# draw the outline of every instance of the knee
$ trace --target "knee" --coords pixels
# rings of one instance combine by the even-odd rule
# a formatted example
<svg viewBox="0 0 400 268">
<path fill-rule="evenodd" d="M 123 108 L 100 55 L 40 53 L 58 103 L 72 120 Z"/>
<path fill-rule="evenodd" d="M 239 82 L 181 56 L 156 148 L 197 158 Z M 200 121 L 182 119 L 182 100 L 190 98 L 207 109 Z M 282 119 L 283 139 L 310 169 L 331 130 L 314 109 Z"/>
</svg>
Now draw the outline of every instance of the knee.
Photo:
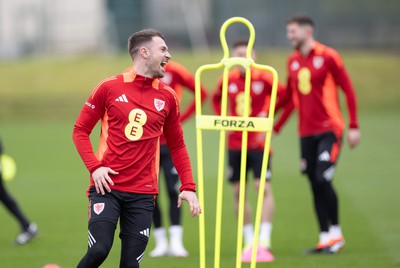
<svg viewBox="0 0 400 268">
<path fill-rule="evenodd" d="M 240 188 L 238 184 L 234 184 L 232 190 L 233 188 L 233 194 L 234 202 L 236 205 L 239 201 L 240 192 Z"/>
<path fill-rule="evenodd" d="M 311 183 L 314 194 L 319 195 L 325 195 L 326 193 L 326 189 L 328 189 L 330 185 L 330 182 L 320 178 L 317 178 Z"/>
<path fill-rule="evenodd" d="M 121 236 L 122 244 L 121 257 L 120 264 L 120 268 L 138 268 L 145 255 L 145 250 L 148 242 L 148 238 L 147 240 L 143 239 L 138 239 L 134 237 L 125 236 Z"/>
<path fill-rule="evenodd" d="M 332 171 L 331 173 L 329 168 L 328 170 L 322 171 L 317 170 L 315 176 L 315 180 L 318 185 L 320 185 L 320 187 L 326 187 L 330 185 L 333 177 L 333 173 Z"/>
<path fill-rule="evenodd" d="M 272 190 L 271 186 L 270 181 L 267 180 L 265 183 L 264 190 L 264 197 L 272 195 Z M 254 185 L 257 192 L 257 196 L 258 195 L 260 186 L 260 180 L 258 179 L 259 180 L 255 180 Z"/>
<path fill-rule="evenodd" d="M 273 198 L 272 195 L 273 195 L 272 190 L 272 189 L 271 185 L 269 181 L 266 181 L 264 193 L 265 197 L 269 197 Z"/>
<path fill-rule="evenodd" d="M 92 246 L 94 247 L 90 248 L 94 250 L 92 251 L 94 256 L 98 256 L 98 258 L 104 258 L 108 255 L 111 248 L 111 246 L 104 244 L 96 244 L 96 246 Z"/>
<path fill-rule="evenodd" d="M 107 257 L 109 253 L 110 249 L 110 247 L 106 245 L 97 243 L 90 248 L 89 249 L 87 253 L 87 257 L 92 260 L 92 263 L 98 263 L 104 261 Z"/>
</svg>

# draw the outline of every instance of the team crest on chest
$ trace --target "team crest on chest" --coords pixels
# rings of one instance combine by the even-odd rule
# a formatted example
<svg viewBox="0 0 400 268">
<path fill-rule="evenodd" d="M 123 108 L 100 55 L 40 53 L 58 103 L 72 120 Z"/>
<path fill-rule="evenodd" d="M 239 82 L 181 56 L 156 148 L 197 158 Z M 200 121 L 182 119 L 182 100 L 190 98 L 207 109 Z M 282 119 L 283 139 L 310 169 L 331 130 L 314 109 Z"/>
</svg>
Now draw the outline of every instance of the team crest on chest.
<svg viewBox="0 0 400 268">
<path fill-rule="evenodd" d="M 228 89 L 229 93 L 236 93 L 238 90 L 238 88 L 236 84 L 235 83 L 231 83 L 230 85 L 229 83 Z"/>
<path fill-rule="evenodd" d="M 296 60 L 295 60 L 291 63 L 290 68 L 293 72 L 294 71 L 298 70 L 300 66 L 299 62 Z"/>
<path fill-rule="evenodd" d="M 155 98 L 154 101 L 154 105 L 157 111 L 159 111 L 163 110 L 165 105 L 165 101 Z"/>
<path fill-rule="evenodd" d="M 324 58 L 321 56 L 314 56 L 313 59 L 313 65 L 315 69 L 317 69 L 321 68 L 324 63 Z"/>
<path fill-rule="evenodd" d="M 261 94 L 264 88 L 264 85 L 262 81 L 254 81 L 256 82 L 252 82 L 252 91 L 257 95 Z"/>
<path fill-rule="evenodd" d="M 98 215 L 103 212 L 103 211 L 105 207 L 105 203 L 95 203 L 93 206 L 93 211 Z"/>
</svg>

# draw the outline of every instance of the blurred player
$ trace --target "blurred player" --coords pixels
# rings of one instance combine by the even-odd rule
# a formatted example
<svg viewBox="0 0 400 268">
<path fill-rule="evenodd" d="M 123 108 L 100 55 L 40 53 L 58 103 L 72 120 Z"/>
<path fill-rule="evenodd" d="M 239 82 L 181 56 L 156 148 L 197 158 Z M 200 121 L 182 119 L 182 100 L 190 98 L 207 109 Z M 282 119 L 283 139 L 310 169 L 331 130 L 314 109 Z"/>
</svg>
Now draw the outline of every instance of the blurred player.
<svg viewBox="0 0 400 268">
<path fill-rule="evenodd" d="M 150 252 L 150 256 L 155 257 L 163 256 L 167 254 L 178 257 L 187 257 L 188 253 L 184 247 L 183 242 L 183 229 L 181 223 L 181 215 L 180 210 L 176 205 L 178 198 L 179 182 L 179 178 L 175 168 L 164 136 L 160 137 L 160 168 L 162 168 L 165 177 L 169 201 L 169 217 L 170 221 L 169 234 L 170 239 L 169 244 L 167 238 L 165 229 L 162 224 L 162 217 L 159 205 L 159 198 L 156 199 L 156 203 L 153 215 L 153 223 L 155 228 L 153 232 L 156 244 L 154 249 Z M 165 76 L 160 80 L 175 90 L 179 103 L 181 103 L 182 96 L 184 88 L 193 93 L 195 92 L 195 84 L 194 77 L 181 64 L 171 61 L 165 67 Z M 195 113 L 195 100 L 192 101 L 182 113 L 180 119 L 182 123 Z M 202 101 L 206 96 L 206 90 L 202 87 Z"/>
<path fill-rule="evenodd" d="M 179 104 L 175 92 L 158 79 L 164 76 L 164 68 L 171 56 L 162 34 L 154 30 L 147 29 L 133 34 L 128 40 L 128 49 L 133 61 L 133 70 L 104 80 L 96 87 L 82 109 L 74 127 L 73 138 L 78 151 L 91 176 L 88 192 L 89 201 L 88 246 L 87 252 L 77 267 L 99 267 L 107 257 L 112 245 L 117 222 L 120 221 L 121 256 L 120 267 L 139 267 L 144 255 L 150 233 L 155 197 L 158 193 L 159 145 L 160 136 L 164 134 L 175 166 L 182 183 L 177 203 L 179 208 L 183 199 L 188 202 L 191 215 L 196 216 L 202 212 L 196 196 L 190 161 L 185 145 L 180 121 Z M 100 119 L 102 130 L 97 154 L 94 154 L 89 136 L 92 130 Z"/>
<path fill-rule="evenodd" d="M 14 198 L 7 192 L 4 183 L 2 173 L 4 167 L 2 166 L 0 160 L 0 200 L 14 217 L 15 217 L 19 224 L 21 229 L 21 233 L 16 238 L 15 242 L 20 245 L 24 245 L 31 241 L 32 239 L 36 237 L 38 233 L 38 229 L 36 224 L 30 222 L 21 210 L 18 205 Z M 1 140 L 0 143 L 0 158 L 3 151 Z"/>
<path fill-rule="evenodd" d="M 354 90 L 342 60 L 338 53 L 333 49 L 317 42 L 313 37 L 314 24 L 311 18 L 304 16 L 295 16 L 288 21 L 286 26 L 288 39 L 295 50 L 288 60 L 288 72 L 287 95 L 278 103 L 278 107 L 291 102 L 297 107 L 299 116 L 299 131 L 301 147 L 301 171 L 308 176 L 313 194 L 316 214 L 318 219 L 320 232 L 318 245 L 305 253 L 337 253 L 344 245 L 345 241 L 339 224 L 338 211 L 338 199 L 332 183 L 337 161 L 341 147 L 343 133 L 345 128 L 339 105 L 337 87 L 340 86 L 345 95 L 350 120 L 347 140 L 350 147 L 354 148 L 360 141 L 360 130 L 358 129 L 356 99 Z M 275 127 L 275 132 L 278 132 L 286 120 L 280 120 Z"/>
<path fill-rule="evenodd" d="M 272 75 L 268 72 L 255 69 L 251 69 L 251 99 L 250 116 L 255 117 L 265 117 L 267 114 L 272 86 Z M 270 165 L 268 165 L 267 177 L 265 187 L 265 196 L 262 211 L 262 218 L 260 228 L 260 245 L 257 254 L 257 260 L 272 261 L 274 258 L 269 250 L 271 246 L 272 219 L 274 207 L 274 200 L 270 183 L 271 177 Z M 229 181 L 232 185 L 234 197 L 234 207 L 236 214 L 238 211 L 239 196 L 240 186 L 240 173 L 242 132 L 229 132 L 228 144 L 229 152 Z M 232 116 L 243 116 L 244 108 L 244 98 L 245 68 L 238 66 L 229 73 L 228 83 L 228 114 Z M 254 174 L 254 182 L 258 193 L 265 140 L 265 134 L 256 132 L 248 132 L 248 139 L 247 169 L 251 169 Z M 254 230 L 251 220 L 251 208 L 248 200 L 246 198 L 244 213 L 244 224 L 243 231 L 245 247 L 242 256 L 242 261 L 251 262 L 252 246 L 254 234 Z M 220 114 L 221 110 L 222 77 L 213 96 L 213 105 L 216 114 Z M 246 57 L 247 41 L 239 41 L 234 44 L 232 57 Z M 284 87 L 279 84 L 278 90 L 280 94 L 284 93 Z M 252 50 L 252 58 L 255 59 L 256 55 Z"/>
</svg>

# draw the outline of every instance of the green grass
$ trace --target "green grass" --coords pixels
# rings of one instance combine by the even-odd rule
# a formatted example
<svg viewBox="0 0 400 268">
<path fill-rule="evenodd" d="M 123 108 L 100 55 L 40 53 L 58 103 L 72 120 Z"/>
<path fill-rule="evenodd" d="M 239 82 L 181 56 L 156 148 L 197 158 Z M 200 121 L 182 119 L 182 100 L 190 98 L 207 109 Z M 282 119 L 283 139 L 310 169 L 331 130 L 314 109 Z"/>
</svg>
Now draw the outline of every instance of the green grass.
<svg viewBox="0 0 400 268">
<path fill-rule="evenodd" d="M 0 69 L 2 76 L 0 80 L 0 120 L 5 121 L 17 118 L 30 119 L 39 117 L 43 119 L 56 119 L 75 118 L 83 102 L 87 98 L 91 91 L 102 79 L 121 72 L 131 65 L 129 57 L 124 54 L 112 57 L 100 56 L 87 56 L 68 58 L 35 58 L 0 62 Z M 400 58 L 399 54 L 368 50 L 366 51 L 341 51 L 357 92 L 359 100 L 359 107 L 361 111 L 367 111 L 373 109 L 399 110 L 400 95 L 398 91 Z M 280 82 L 285 82 L 286 76 L 286 58 L 290 51 L 278 49 L 260 49 L 257 62 L 272 65 L 278 70 Z M 193 74 L 199 65 L 219 62 L 222 56 L 221 52 L 217 50 L 208 55 L 201 55 L 193 56 L 187 53 L 179 52 L 173 53 L 174 59 L 184 64 Z M 221 72 L 213 71 L 204 73 L 203 81 L 208 90 L 212 91 Z M 208 104 L 205 111 L 211 111 Z"/>
<path fill-rule="evenodd" d="M 76 152 L 71 139 L 72 126 L 82 104 L 96 83 L 103 78 L 117 72 L 130 64 L 125 56 L 110 58 L 92 56 L 72 59 L 32 59 L 15 62 L 0 62 L 1 79 L 0 104 L 1 136 L 7 153 L 13 156 L 18 164 L 17 178 L 6 185 L 31 219 L 38 223 L 40 230 L 40 237 L 27 246 L 21 247 L 12 244 L 19 227 L 4 209 L 0 209 L 1 226 L 0 245 L 0 267 L 20 267 L 39 268 L 48 263 L 57 263 L 63 268 L 75 266 L 86 250 L 86 231 L 87 203 L 85 192 L 88 182 L 88 175 Z M 397 136 L 400 130 L 398 80 L 396 69 L 399 62 L 399 56 L 377 52 L 345 52 L 343 54 L 358 91 L 362 132 L 362 144 L 354 151 L 345 146 L 342 153 L 337 174 L 334 182 L 340 196 L 341 219 L 347 242 L 345 250 L 336 256 L 305 256 L 301 253 L 307 247 L 313 246 L 317 239 L 317 226 L 312 209 L 310 192 L 306 179 L 298 173 L 298 143 L 296 135 L 296 120 L 292 119 L 281 135 L 272 140 L 275 151 L 273 162 L 274 177 L 273 185 L 276 202 L 273 236 L 273 251 L 276 256 L 276 262 L 271 264 L 261 264 L 256 267 L 400 267 L 399 183 L 398 165 L 400 148 Z M 213 221 L 215 216 L 216 154 L 217 134 L 209 131 L 205 139 L 205 148 L 206 205 L 204 209 L 207 221 L 207 267 L 212 267 L 213 255 Z M 185 244 L 191 255 L 186 260 L 166 257 L 157 259 L 145 258 L 141 266 L 171 268 L 198 267 L 198 219 L 189 217 L 186 204 L 184 210 Z M 222 267 L 234 267 L 236 236 L 236 221 L 232 211 L 232 197 L 228 184 L 224 192 Z M 219 61 L 220 55 L 215 54 L 202 58 L 178 53 L 177 58 L 187 64 L 192 71 L 200 64 Z M 268 54 L 260 54 L 260 61 L 267 58 L 280 70 L 280 78 L 284 80 L 284 61 L 285 51 L 273 51 Z M 184 126 L 186 140 L 195 170 L 195 138 L 194 123 L 193 119 Z M 116 235 L 114 247 L 103 267 L 118 267 L 120 242 Z M 210 90 L 217 74 L 213 72 L 204 83 Z M 161 194 L 161 203 L 165 204 L 165 194 Z M 251 199 L 254 204 L 254 191 L 250 190 Z M 151 239 L 148 249 L 153 247 L 155 242 Z"/>
</svg>

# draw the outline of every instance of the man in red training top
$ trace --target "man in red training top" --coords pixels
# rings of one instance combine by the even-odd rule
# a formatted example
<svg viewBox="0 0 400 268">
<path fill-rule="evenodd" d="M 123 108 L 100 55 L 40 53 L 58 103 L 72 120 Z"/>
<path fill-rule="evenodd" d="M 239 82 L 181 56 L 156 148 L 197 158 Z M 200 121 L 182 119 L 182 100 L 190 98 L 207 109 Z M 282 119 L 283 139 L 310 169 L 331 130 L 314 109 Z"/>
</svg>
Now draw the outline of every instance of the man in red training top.
<svg viewBox="0 0 400 268">
<path fill-rule="evenodd" d="M 338 211 L 338 199 L 332 183 L 337 161 L 341 147 L 342 138 L 345 126 L 339 106 L 337 86 L 340 86 L 346 97 L 346 101 L 349 114 L 349 129 L 347 135 L 347 140 L 350 147 L 354 148 L 360 141 L 360 131 L 358 127 L 356 99 L 354 90 L 342 60 L 338 53 L 333 49 L 317 42 L 313 37 L 314 24 L 311 18 L 304 16 L 295 16 L 288 21 L 286 26 L 288 39 L 295 50 L 289 58 L 287 67 L 288 71 L 287 96 L 278 103 L 278 107 L 292 101 L 297 108 L 299 116 L 299 131 L 301 146 L 301 171 L 308 176 L 314 199 L 314 204 L 320 230 L 319 243 L 315 247 L 305 253 L 337 253 L 344 245 L 345 241 L 339 224 Z M 285 120 L 281 120 L 275 127 L 275 133 L 279 131 Z"/>
<path fill-rule="evenodd" d="M 150 253 L 150 257 L 158 257 L 167 255 L 178 257 L 187 257 L 188 253 L 183 244 L 183 228 L 181 224 L 181 214 L 180 209 L 176 205 L 178 199 L 179 181 L 179 177 L 175 167 L 164 136 L 160 137 L 160 167 L 163 171 L 167 188 L 169 203 L 169 218 L 170 222 L 169 233 L 169 244 L 165 229 L 162 224 L 162 215 L 159 206 L 159 196 L 156 200 L 153 216 L 153 222 L 154 226 L 153 235 L 155 239 L 155 247 Z M 195 90 L 195 82 L 194 78 L 186 68 L 177 62 L 171 61 L 165 66 L 165 74 L 161 81 L 175 90 L 179 104 L 181 101 L 184 88 L 194 94 Z M 181 114 L 180 119 L 182 123 L 188 119 L 195 113 L 195 98 L 189 103 Z M 206 90 L 202 86 L 201 90 L 202 100 L 206 98 Z"/>
<path fill-rule="evenodd" d="M 272 75 L 268 72 L 251 68 L 250 117 L 264 117 L 267 115 L 272 87 Z M 270 183 L 271 179 L 271 172 L 269 164 L 267 174 L 265 189 L 265 196 L 262 211 L 262 217 L 259 236 L 260 246 L 257 252 L 257 261 L 263 261 L 267 262 L 275 260 L 269 251 L 271 244 L 272 218 L 274 207 L 274 201 Z M 229 133 L 228 143 L 229 181 L 232 185 L 234 197 L 234 209 L 237 214 L 238 209 L 240 186 L 240 173 L 242 132 L 235 131 Z M 228 83 L 228 115 L 235 116 L 243 116 L 244 104 L 245 69 L 242 67 L 238 67 L 229 72 Z M 254 174 L 254 180 L 257 193 L 259 187 L 265 140 L 265 134 L 258 132 L 248 132 L 247 169 L 251 169 Z M 242 262 L 251 262 L 252 248 L 254 233 L 251 221 L 251 210 L 249 201 L 246 199 L 245 203 L 243 232 L 245 248 L 242 254 Z M 222 77 L 213 96 L 213 106 L 216 114 L 221 114 L 221 109 Z M 232 57 L 246 57 L 247 41 L 239 41 L 234 44 L 233 48 Z M 279 84 L 278 91 L 280 95 L 285 91 L 283 86 Z M 256 55 L 252 50 L 252 58 L 255 59 Z"/>
<path fill-rule="evenodd" d="M 175 205 L 178 199 L 179 181 L 179 177 L 175 168 L 164 136 L 160 136 L 160 168 L 163 170 L 167 188 L 169 203 L 169 215 L 170 223 L 169 232 L 170 244 L 168 241 L 166 231 L 162 224 L 162 215 L 159 206 L 159 196 L 157 197 L 153 214 L 153 223 L 155 228 L 153 231 L 153 236 L 155 239 L 155 248 L 148 254 L 152 257 L 159 257 L 167 255 L 178 257 L 187 257 L 188 253 L 183 244 L 183 228 L 181 224 L 181 214 L 180 209 Z M 169 61 L 165 68 L 165 74 L 161 81 L 175 90 L 179 103 L 181 103 L 183 91 L 185 89 L 193 93 L 195 92 L 195 82 L 194 78 L 186 68 L 177 62 Z M 180 119 L 182 123 L 188 119 L 195 113 L 195 99 L 193 99 L 181 114 Z M 202 100 L 206 99 L 206 90 L 202 86 L 201 91 Z M 131 70 L 132 68 L 127 69 Z"/>
<path fill-rule="evenodd" d="M 196 216 L 202 212 L 196 196 L 190 161 L 184 141 L 180 121 L 179 104 L 175 92 L 158 79 L 164 76 L 164 68 L 171 56 L 162 34 L 154 30 L 148 29 L 133 34 L 128 41 L 128 49 L 133 61 L 132 71 L 103 80 L 94 90 L 84 106 L 74 126 L 73 139 L 79 153 L 90 174 L 90 185 L 87 192 L 89 197 L 88 250 L 77 267 L 99 267 L 107 257 L 112 245 L 117 222 L 120 221 L 121 256 L 120 267 L 138 267 L 143 258 L 150 233 L 155 197 L 158 193 L 159 145 L 160 136 L 164 134 L 176 168 L 182 183 L 177 205 L 180 206 L 183 199 L 188 202 L 191 215 Z M 89 137 L 92 130 L 99 120 L 101 120 L 101 135 L 97 153 L 94 154 Z"/>
</svg>

